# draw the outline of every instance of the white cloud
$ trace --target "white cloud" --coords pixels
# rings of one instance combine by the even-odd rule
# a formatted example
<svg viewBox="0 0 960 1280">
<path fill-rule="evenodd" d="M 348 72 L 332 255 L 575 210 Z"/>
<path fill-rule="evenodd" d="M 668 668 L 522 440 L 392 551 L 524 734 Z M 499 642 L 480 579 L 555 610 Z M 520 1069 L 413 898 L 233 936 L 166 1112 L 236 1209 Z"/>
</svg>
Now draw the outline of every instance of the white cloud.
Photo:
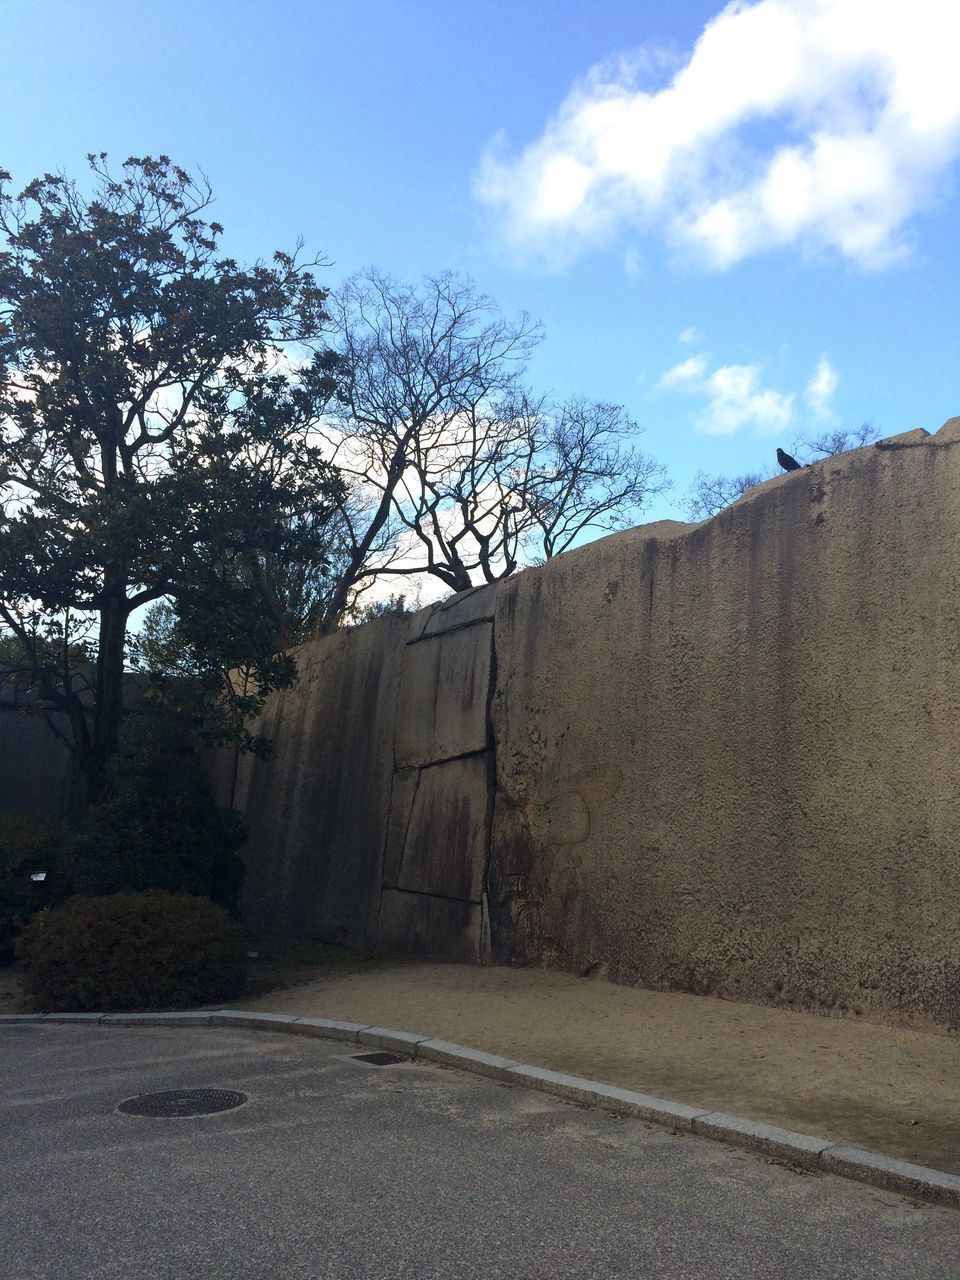
<svg viewBox="0 0 960 1280">
<path fill-rule="evenodd" d="M 695 429 L 707 434 L 732 435 L 747 427 L 753 427 L 758 434 L 781 433 L 793 423 L 796 394 L 762 386 L 760 365 L 721 365 L 708 374 L 708 362 L 704 356 L 696 355 L 688 358 L 665 372 L 658 382 L 658 389 L 683 392 L 706 402 L 694 420 Z"/>
<path fill-rule="evenodd" d="M 804 391 L 804 399 L 816 418 L 822 422 L 833 422 L 836 416 L 832 406 L 832 401 L 838 385 L 839 377 L 826 355 L 819 360 L 815 371 Z"/>
<path fill-rule="evenodd" d="M 700 334 L 698 329 L 694 326 L 690 326 L 681 331 L 678 337 L 679 342 L 685 345 L 690 345 L 700 340 Z"/>
<path fill-rule="evenodd" d="M 640 88 L 637 75 L 650 73 L 650 60 L 595 68 L 571 92 L 538 139 L 513 156 L 501 140 L 488 151 L 476 179 L 477 197 L 497 211 L 509 240 L 519 247 L 563 257 L 623 229 L 658 225 L 673 243 L 695 249 L 712 267 L 726 268 L 750 255 L 780 246 L 833 250 L 864 268 L 882 268 L 905 254 L 904 224 L 934 195 L 934 187 L 960 151 L 960 81 L 955 62 L 960 40 L 960 4 L 952 0 L 735 0 L 707 24 L 686 63 L 661 88 Z"/>
<path fill-rule="evenodd" d="M 760 433 L 778 432 L 786 428 L 792 422 L 794 393 L 787 394 L 771 389 L 762 389 L 759 384 L 759 367 L 752 365 L 727 365 L 716 369 L 706 381 L 705 387 L 708 397 L 708 404 L 698 416 L 695 424 L 698 429 L 709 434 L 732 435 L 744 427 L 752 425 Z"/>
<path fill-rule="evenodd" d="M 663 389 L 678 389 L 693 387 L 698 387 L 702 385 L 707 366 L 706 358 L 700 354 L 690 357 L 674 366 L 662 375 L 658 385 Z"/>
</svg>

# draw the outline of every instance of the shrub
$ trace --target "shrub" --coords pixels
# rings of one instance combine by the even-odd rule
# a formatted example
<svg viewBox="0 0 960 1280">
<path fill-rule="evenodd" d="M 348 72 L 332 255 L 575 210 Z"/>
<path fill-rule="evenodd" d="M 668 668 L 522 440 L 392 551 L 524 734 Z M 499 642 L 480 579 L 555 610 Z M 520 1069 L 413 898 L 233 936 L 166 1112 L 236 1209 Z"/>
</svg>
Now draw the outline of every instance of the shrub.
<svg viewBox="0 0 960 1280">
<path fill-rule="evenodd" d="M 240 994 L 244 982 L 240 926 L 220 907 L 194 896 L 153 891 L 96 898 L 77 897 L 37 915 L 21 933 L 16 949 L 26 991 L 34 1007 L 46 1010 L 115 1010 L 179 1007 L 213 1002 Z"/>
<path fill-rule="evenodd" d="M 72 893 L 93 896 L 157 889 L 203 896 L 236 913 L 243 866 L 237 850 L 244 840 L 243 820 L 237 812 L 217 808 L 189 741 L 189 727 L 162 711 L 143 710 L 128 733 L 127 754 L 112 761 L 104 799 L 87 809 L 78 829 L 65 846 L 65 869 Z"/>
<path fill-rule="evenodd" d="M 55 832 L 48 824 L 27 814 L 0 813 L 0 962 L 7 963 L 12 959 L 16 937 L 34 915 L 62 895 L 55 857 Z M 30 876 L 45 872 L 45 880 L 35 882 Z"/>
</svg>

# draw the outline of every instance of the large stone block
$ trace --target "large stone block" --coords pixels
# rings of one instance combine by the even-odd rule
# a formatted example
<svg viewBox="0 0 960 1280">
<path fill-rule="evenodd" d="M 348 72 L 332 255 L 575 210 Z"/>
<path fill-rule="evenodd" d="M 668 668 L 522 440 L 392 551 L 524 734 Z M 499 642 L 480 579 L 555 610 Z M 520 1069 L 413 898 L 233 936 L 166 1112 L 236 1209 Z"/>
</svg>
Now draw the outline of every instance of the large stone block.
<svg viewBox="0 0 960 1280">
<path fill-rule="evenodd" d="M 417 767 L 396 771 L 393 776 L 389 816 L 383 862 L 383 886 L 389 888 L 397 887 L 407 834 L 420 779 L 420 771 Z"/>
<path fill-rule="evenodd" d="M 423 631 L 424 636 L 437 635 L 481 621 L 492 621 L 496 607 L 496 584 L 491 584 L 461 593 L 441 602 L 431 611 Z"/>
<path fill-rule="evenodd" d="M 242 852 L 247 867 L 242 894 L 242 918 L 253 934 L 319 939 L 363 946 L 374 943 L 391 796 L 393 743 L 401 656 L 409 633 L 407 618 L 387 618 L 302 645 L 297 653 L 299 677 L 295 686 L 271 696 L 255 729 L 273 741 L 273 755 L 267 760 L 243 754 L 237 763 L 234 803 L 245 815 L 250 837 Z"/>
<path fill-rule="evenodd" d="M 383 890 L 377 943 L 381 949 L 436 956 L 476 963 L 480 958 L 482 919 L 482 908 L 475 904 L 422 894 L 391 890 Z"/>
<path fill-rule="evenodd" d="M 497 586 L 467 594 L 406 619 L 382 621 L 303 647 L 300 683 L 271 700 L 259 727 L 277 746 L 272 761 L 241 759 L 236 768 L 235 803 L 246 810 L 251 836 L 243 907 L 251 926 L 474 960 L 484 956 L 559 966 L 620 981 L 830 1010 L 890 1011 L 956 1028 L 960 1024 L 960 451 L 935 445 L 919 430 L 782 475 L 747 493 L 717 517 L 692 525 L 662 522 L 595 541 Z M 493 832 L 487 848 L 488 761 L 496 759 Z M 954 420 L 934 439 L 948 445 L 959 433 Z"/>
<path fill-rule="evenodd" d="M 396 768 L 421 765 L 485 749 L 488 745 L 487 709 L 492 661 L 492 623 L 483 622 L 435 637 L 429 637 L 407 646 L 403 655 L 398 712 L 396 751 Z"/>
<path fill-rule="evenodd" d="M 401 889 L 479 902 L 482 898 L 484 874 L 489 842 L 492 759 L 489 752 L 431 766 L 421 770 L 408 821 L 405 825 L 405 836 L 396 887 Z"/>
<path fill-rule="evenodd" d="M 931 438 L 929 432 L 922 428 L 917 428 L 876 441 L 875 448 L 882 450 L 896 448 L 904 448 L 927 443 Z"/>
<path fill-rule="evenodd" d="M 888 1010 L 960 1026 L 960 942 L 954 925 L 960 904 L 960 754 L 954 749 L 960 727 L 960 568 L 960 457 L 919 430 L 770 481 L 709 521 L 640 539 L 641 530 L 596 541 L 502 584 L 495 625 L 497 686 L 490 706 L 498 761 L 495 815 L 488 880 L 494 958 L 544 963 L 639 984 L 820 1009 Z"/>
</svg>

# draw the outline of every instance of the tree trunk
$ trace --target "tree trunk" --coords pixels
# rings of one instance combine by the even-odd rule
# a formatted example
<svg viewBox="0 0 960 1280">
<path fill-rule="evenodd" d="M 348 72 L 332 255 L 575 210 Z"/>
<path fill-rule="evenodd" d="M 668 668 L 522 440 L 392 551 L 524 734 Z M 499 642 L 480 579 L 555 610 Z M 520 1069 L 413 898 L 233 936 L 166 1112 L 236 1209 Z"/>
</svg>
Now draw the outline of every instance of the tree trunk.
<svg viewBox="0 0 960 1280">
<path fill-rule="evenodd" d="M 100 620 L 96 673 L 93 724 L 89 747 L 80 763 L 86 779 L 88 800 L 93 804 L 101 796 L 106 780 L 106 770 L 109 760 L 119 753 L 124 694 L 124 659 L 126 628 L 128 613 L 125 584 L 122 580 L 111 581 L 112 574 L 108 571 Z"/>
<path fill-rule="evenodd" d="M 395 449 L 388 469 L 381 499 L 364 536 L 354 547 L 349 564 L 337 584 L 325 610 L 317 632 L 319 636 L 329 635 L 337 629 L 347 608 L 350 591 L 359 579 L 371 547 L 380 531 L 388 519 L 395 489 L 403 473 L 406 458 L 405 449 L 411 434 L 410 429 Z"/>
</svg>

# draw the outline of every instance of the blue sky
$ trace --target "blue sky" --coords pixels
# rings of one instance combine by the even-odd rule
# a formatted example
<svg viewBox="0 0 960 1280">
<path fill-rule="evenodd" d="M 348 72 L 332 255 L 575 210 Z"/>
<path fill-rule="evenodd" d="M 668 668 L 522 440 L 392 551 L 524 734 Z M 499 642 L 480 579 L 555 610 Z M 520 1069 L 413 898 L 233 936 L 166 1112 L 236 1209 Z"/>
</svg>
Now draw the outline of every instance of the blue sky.
<svg viewBox="0 0 960 1280">
<path fill-rule="evenodd" d="M 960 6 L 950 0 L 770 0 L 727 6 L 695 0 L 572 3 L 564 0 L 275 0 L 271 3 L 164 0 L 0 0 L 0 163 L 20 183 L 54 168 L 82 177 L 88 150 L 107 150 L 113 159 L 160 152 L 210 175 L 229 252 L 250 259 L 302 239 L 332 262 L 322 276 L 331 284 L 369 264 L 406 279 L 445 268 L 465 271 L 510 314 L 524 308 L 543 321 L 547 335 L 532 362 L 530 379 L 538 389 L 621 402 L 644 429 L 642 446 L 669 467 L 675 486 L 645 517 L 681 515 L 685 492 L 696 470 L 728 473 L 767 466 L 776 449 L 824 426 L 872 424 L 885 436 L 920 425 L 932 430 L 960 411 L 959 155 L 960 151 Z"/>
</svg>

